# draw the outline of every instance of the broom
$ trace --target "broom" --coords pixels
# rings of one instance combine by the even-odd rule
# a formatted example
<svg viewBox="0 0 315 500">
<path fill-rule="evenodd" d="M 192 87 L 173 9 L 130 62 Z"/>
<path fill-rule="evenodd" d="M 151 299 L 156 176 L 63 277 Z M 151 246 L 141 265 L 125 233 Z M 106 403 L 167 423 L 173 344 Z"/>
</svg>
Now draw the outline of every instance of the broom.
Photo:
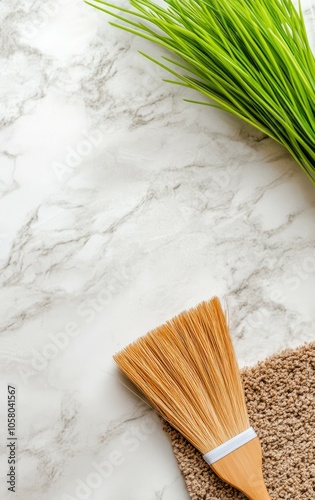
<svg viewBox="0 0 315 500">
<path fill-rule="evenodd" d="M 84 1 L 89 4 L 115 17 L 127 24 L 111 23 L 116 26 L 154 42 L 169 50 L 176 58 L 163 57 L 164 63 L 143 54 L 175 76 L 177 80 L 164 80 L 194 89 L 211 99 L 213 102 L 200 102 L 232 113 L 258 129 L 281 144 L 288 150 L 311 180 L 315 184 L 315 59 L 310 47 L 300 3 L 297 10 L 291 0 L 166 0 L 160 5 L 151 0 L 129 0 L 133 9 L 125 9 L 103 0 Z"/>
<path fill-rule="evenodd" d="M 262 475 L 262 454 L 259 440 L 254 430 L 250 427 L 240 375 L 229 331 L 219 299 L 215 297 L 211 301 L 202 303 L 195 308 L 183 313 L 131 344 L 113 357 L 121 370 L 147 397 L 154 408 L 176 429 L 202 453 L 205 460 L 219 477 L 239 490 L 252 500 L 270 500 Z"/>
</svg>

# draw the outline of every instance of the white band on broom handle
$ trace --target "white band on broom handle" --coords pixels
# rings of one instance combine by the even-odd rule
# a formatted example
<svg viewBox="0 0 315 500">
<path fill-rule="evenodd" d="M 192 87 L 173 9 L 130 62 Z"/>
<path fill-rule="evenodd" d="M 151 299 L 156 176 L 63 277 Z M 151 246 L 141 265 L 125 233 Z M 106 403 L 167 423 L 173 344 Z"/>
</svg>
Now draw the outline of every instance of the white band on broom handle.
<svg viewBox="0 0 315 500">
<path fill-rule="evenodd" d="M 209 465 L 213 464 L 247 443 L 257 437 L 256 431 L 251 427 L 246 430 L 209 452 L 202 456 Z"/>
</svg>

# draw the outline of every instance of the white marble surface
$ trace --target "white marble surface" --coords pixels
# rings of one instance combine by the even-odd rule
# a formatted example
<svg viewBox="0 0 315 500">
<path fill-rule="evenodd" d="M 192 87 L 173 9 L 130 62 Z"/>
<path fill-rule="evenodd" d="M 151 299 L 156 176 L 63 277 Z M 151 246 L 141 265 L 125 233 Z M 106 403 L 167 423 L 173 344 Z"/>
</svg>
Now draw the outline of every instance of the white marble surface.
<svg viewBox="0 0 315 500">
<path fill-rule="evenodd" d="M 158 55 L 159 50 L 146 42 L 108 26 L 106 16 L 76 0 L 12 0 L 0 4 L 2 30 L 0 168 L 1 360 L 1 471 L 6 471 L 5 424 L 6 383 L 18 385 L 18 498 L 25 500 L 184 500 L 188 498 L 170 446 L 154 414 L 123 385 L 111 359 L 114 352 L 178 312 L 216 294 L 228 300 L 232 332 L 241 366 L 250 364 L 284 348 L 315 340 L 314 322 L 315 248 L 315 188 L 281 147 L 227 114 L 185 103 L 189 91 L 162 83 L 163 71 L 138 55 L 137 50 L 144 49 Z M 1 498 L 11 498 L 2 475 L 0 490 Z"/>
</svg>

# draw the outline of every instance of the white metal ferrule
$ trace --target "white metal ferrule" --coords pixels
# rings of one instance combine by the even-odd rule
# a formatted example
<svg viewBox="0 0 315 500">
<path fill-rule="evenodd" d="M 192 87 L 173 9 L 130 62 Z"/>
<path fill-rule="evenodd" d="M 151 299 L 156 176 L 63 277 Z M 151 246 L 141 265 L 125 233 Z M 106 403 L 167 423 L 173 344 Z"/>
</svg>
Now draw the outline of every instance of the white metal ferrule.
<svg viewBox="0 0 315 500">
<path fill-rule="evenodd" d="M 252 427 L 251 427 L 246 430 L 209 452 L 202 456 L 209 465 L 213 464 L 247 443 L 258 436 Z"/>
</svg>

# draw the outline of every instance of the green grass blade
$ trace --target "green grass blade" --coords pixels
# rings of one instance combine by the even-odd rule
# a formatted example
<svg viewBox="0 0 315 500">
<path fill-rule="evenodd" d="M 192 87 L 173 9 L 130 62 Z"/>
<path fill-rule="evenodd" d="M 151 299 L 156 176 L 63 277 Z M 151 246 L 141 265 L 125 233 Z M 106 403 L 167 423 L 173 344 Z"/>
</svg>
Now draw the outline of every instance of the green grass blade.
<svg viewBox="0 0 315 500">
<path fill-rule="evenodd" d="M 130 10 L 103 0 L 87 1 L 87 3 L 118 19 L 122 24 L 114 22 L 110 24 L 160 45 L 178 58 L 163 56 L 164 63 L 143 53 L 149 59 L 177 78 L 164 81 L 193 89 L 211 99 L 209 103 L 196 100 L 187 101 L 212 106 L 229 112 L 249 123 L 281 144 L 288 150 L 315 185 L 315 59 L 310 47 L 300 2 L 297 9 L 290 0 L 165 0 L 163 7 L 152 0 L 130 0 Z"/>
</svg>

